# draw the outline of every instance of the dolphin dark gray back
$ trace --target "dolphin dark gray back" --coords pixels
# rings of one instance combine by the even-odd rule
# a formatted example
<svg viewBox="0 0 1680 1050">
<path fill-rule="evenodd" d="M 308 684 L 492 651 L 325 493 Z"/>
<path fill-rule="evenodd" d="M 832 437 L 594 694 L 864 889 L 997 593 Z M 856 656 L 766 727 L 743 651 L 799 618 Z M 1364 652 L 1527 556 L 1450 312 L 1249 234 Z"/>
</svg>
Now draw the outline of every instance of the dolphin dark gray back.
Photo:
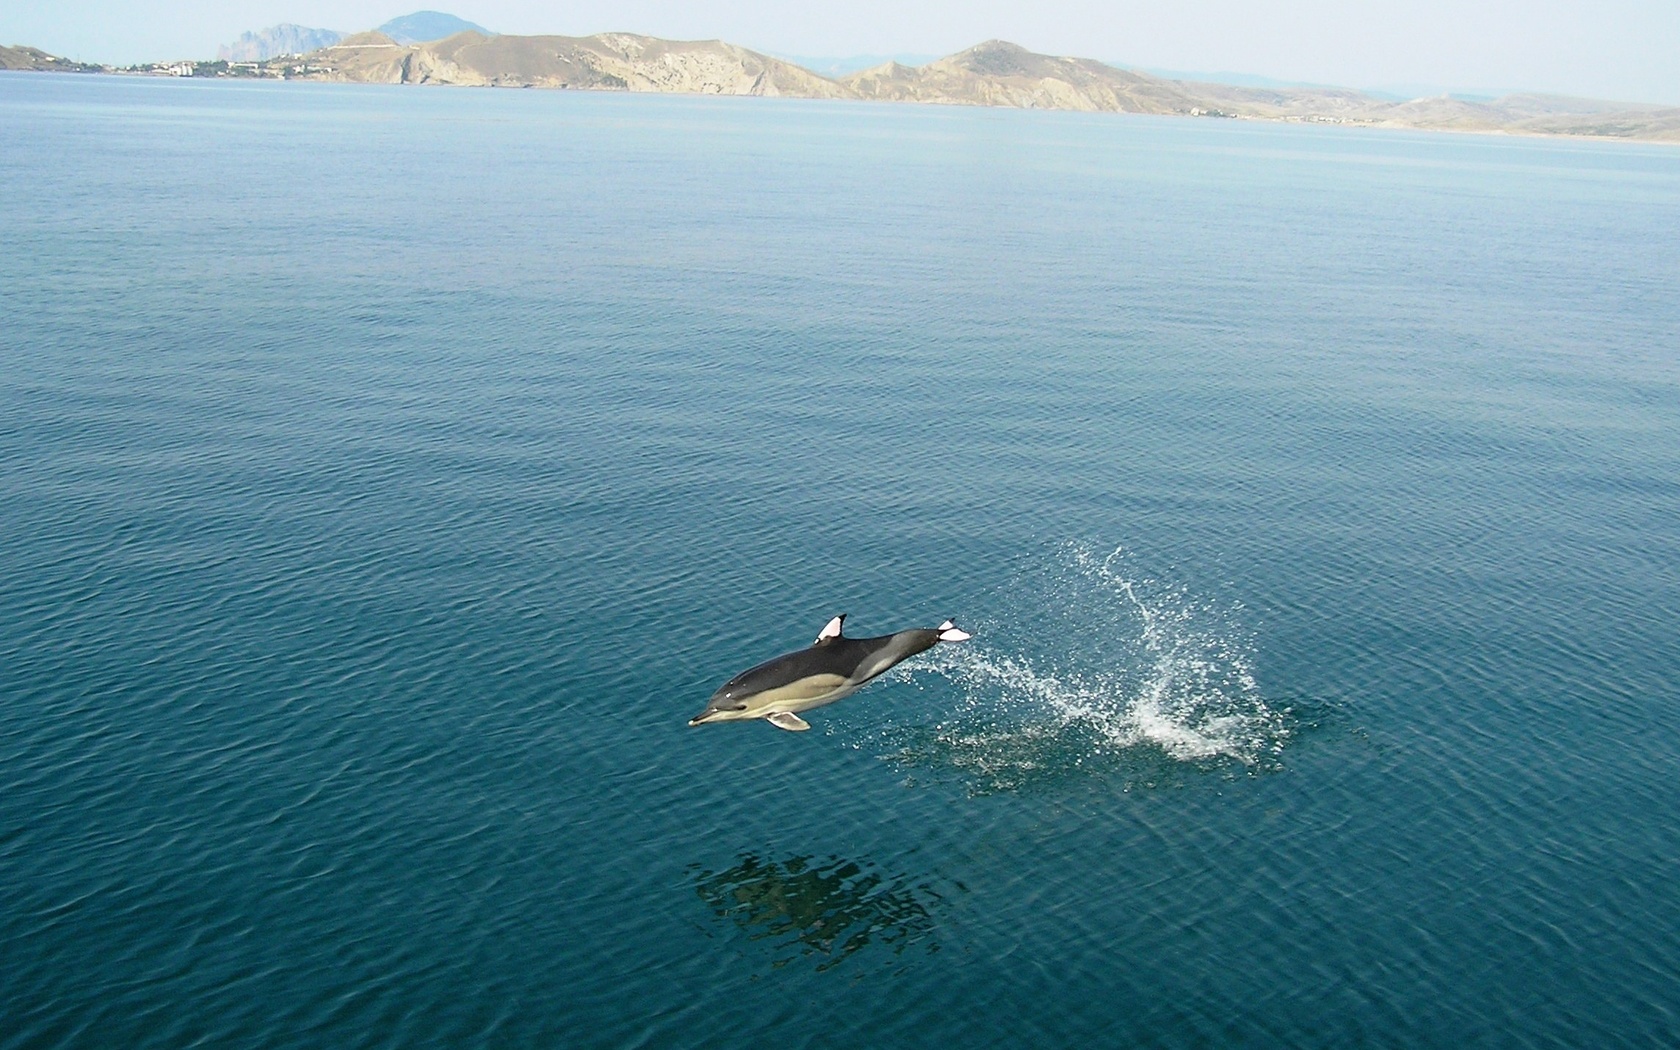
<svg viewBox="0 0 1680 1050">
<path fill-rule="evenodd" d="M 939 640 L 939 632 L 931 629 L 912 629 L 885 636 L 853 639 L 842 636 L 823 640 L 806 648 L 782 655 L 748 670 L 730 680 L 720 691 L 755 693 L 783 686 L 802 679 L 818 675 L 833 675 L 852 680 L 864 669 L 870 679 L 905 659 L 933 647 Z"/>
</svg>

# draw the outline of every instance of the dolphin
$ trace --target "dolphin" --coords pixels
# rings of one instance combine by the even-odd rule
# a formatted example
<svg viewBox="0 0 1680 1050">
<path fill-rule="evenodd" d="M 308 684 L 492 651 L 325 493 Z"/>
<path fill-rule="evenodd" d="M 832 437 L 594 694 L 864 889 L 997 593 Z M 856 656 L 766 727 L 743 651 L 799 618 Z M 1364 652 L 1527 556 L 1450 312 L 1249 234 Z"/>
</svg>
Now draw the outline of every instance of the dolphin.
<svg viewBox="0 0 1680 1050">
<path fill-rule="evenodd" d="M 849 638 L 842 636 L 844 613 L 831 619 L 811 646 L 776 657 L 734 677 L 714 693 L 703 711 L 687 723 L 692 727 L 712 722 L 763 719 L 783 730 L 804 731 L 811 727 L 797 713 L 841 700 L 905 659 L 929 649 L 940 642 L 963 642 L 973 637 L 948 620 L 935 629 L 912 629 L 874 638 Z"/>
</svg>

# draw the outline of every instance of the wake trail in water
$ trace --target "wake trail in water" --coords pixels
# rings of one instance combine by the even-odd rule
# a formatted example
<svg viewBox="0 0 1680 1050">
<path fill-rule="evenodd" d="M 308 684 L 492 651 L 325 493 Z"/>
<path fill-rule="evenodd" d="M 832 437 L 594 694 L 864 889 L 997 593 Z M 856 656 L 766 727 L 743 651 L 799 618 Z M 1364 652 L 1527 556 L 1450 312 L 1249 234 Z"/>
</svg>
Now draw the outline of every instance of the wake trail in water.
<svg viewBox="0 0 1680 1050">
<path fill-rule="evenodd" d="M 926 688 L 933 677 L 959 687 L 962 699 L 929 727 L 885 730 L 882 741 L 893 748 L 884 757 L 913 767 L 958 769 L 980 790 L 1012 790 L 1040 780 L 1082 773 L 1117 772 L 1130 782 L 1149 784 L 1171 777 L 1174 767 L 1219 766 L 1258 768 L 1276 761 L 1289 736 L 1288 713 L 1267 705 L 1254 674 L 1251 648 L 1235 619 L 1238 609 L 1224 610 L 1136 572 L 1123 548 L 1100 555 L 1087 546 L 1069 545 L 1058 550 L 1051 567 L 1016 578 L 999 604 L 1016 613 L 995 623 L 980 623 L 974 643 L 938 647 L 925 661 L 899 669 L 899 679 Z"/>
</svg>

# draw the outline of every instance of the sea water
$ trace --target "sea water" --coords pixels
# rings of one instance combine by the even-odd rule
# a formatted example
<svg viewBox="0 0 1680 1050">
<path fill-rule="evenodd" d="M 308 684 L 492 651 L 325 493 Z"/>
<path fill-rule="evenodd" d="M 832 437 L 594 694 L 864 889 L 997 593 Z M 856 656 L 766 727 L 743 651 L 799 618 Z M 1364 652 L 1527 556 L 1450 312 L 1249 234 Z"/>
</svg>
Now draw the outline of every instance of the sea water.
<svg viewBox="0 0 1680 1050">
<path fill-rule="evenodd" d="M 926 106 L 7 74 L 0 87 L 0 1047 L 1672 1045 L 1680 1031 L 1680 151 L 1662 146 Z M 915 659 L 792 735 L 761 723 L 687 727 L 717 683 L 811 637 L 838 612 L 860 636 L 955 619 L 976 638 Z"/>
</svg>

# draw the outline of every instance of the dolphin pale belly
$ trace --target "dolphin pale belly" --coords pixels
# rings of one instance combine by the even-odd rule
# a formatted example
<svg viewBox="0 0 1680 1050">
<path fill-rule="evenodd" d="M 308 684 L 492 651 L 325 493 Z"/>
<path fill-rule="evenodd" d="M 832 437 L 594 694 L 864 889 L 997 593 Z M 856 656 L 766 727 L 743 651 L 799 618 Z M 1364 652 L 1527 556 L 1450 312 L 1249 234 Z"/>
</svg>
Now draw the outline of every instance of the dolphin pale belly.
<svg viewBox="0 0 1680 1050">
<path fill-rule="evenodd" d="M 911 629 L 884 636 L 854 639 L 843 636 L 844 614 L 832 618 L 811 646 L 775 658 L 737 675 L 715 692 L 703 711 L 687 723 L 692 726 L 713 722 L 763 719 L 784 730 L 801 731 L 811 727 L 797 714 L 842 699 L 897 664 L 942 642 L 962 642 L 972 637 L 948 620 L 935 629 Z"/>
</svg>

